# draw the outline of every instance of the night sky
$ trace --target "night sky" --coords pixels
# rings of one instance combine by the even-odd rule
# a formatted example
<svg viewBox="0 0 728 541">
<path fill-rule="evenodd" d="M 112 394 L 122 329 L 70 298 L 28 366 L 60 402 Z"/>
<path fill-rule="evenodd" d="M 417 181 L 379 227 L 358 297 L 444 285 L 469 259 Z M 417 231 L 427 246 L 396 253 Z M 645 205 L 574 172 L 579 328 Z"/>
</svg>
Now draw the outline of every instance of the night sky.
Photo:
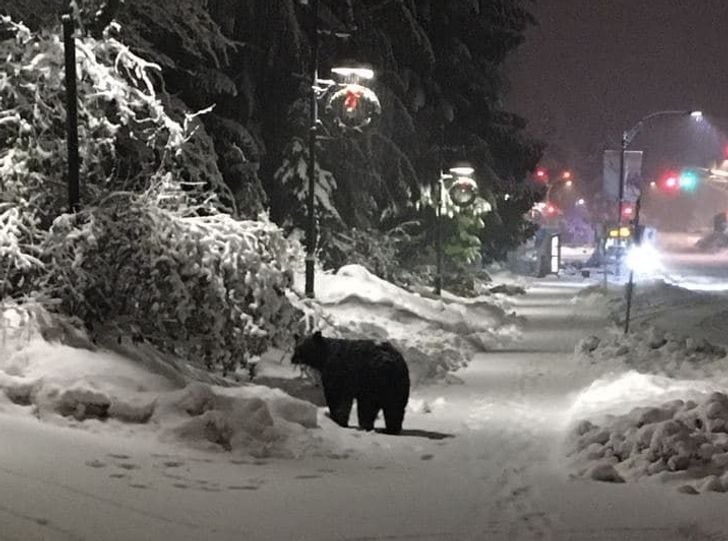
<svg viewBox="0 0 728 541">
<path fill-rule="evenodd" d="M 552 146 L 552 151 L 584 166 L 591 159 L 591 169 L 595 170 L 596 158 L 607 145 L 616 149 L 621 133 L 647 114 L 662 109 L 702 109 L 715 126 L 728 120 L 728 2 L 724 0 L 537 0 L 532 9 L 540 25 L 530 30 L 526 42 L 512 58 L 509 73 L 512 87 L 507 106 L 528 119 L 530 130 Z M 670 118 L 649 124 L 635 140 L 634 148 L 650 150 L 649 163 L 652 168 L 671 161 L 700 161 L 722 147 L 713 130 L 696 134 L 696 126 L 685 126 L 689 119 Z M 687 136 L 700 140 L 701 149 L 688 149 L 678 140 Z"/>
</svg>

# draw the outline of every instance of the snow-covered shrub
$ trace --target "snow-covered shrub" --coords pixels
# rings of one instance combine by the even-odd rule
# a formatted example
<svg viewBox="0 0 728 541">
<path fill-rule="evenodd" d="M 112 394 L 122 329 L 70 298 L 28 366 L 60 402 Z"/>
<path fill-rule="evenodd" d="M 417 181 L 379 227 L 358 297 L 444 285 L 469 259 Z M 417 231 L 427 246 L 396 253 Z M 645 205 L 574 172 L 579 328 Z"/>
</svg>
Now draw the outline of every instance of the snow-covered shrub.
<svg viewBox="0 0 728 541">
<path fill-rule="evenodd" d="M 78 79 L 78 117 L 81 189 L 82 204 L 92 204 L 110 192 L 120 190 L 143 191 L 154 185 L 163 187 L 166 197 L 163 203 L 169 207 L 184 202 L 191 212 L 221 208 L 220 195 L 227 201 L 231 200 L 216 164 L 214 148 L 196 116 L 185 112 L 168 96 L 164 106 L 154 89 L 152 78 L 159 68 L 135 55 L 122 43 L 108 36 L 103 41 L 87 37 L 76 39 Z M 34 34 L 26 27 L 2 16 L 0 23 L 4 31 L 0 36 L 0 57 L 4 59 L 0 71 L 0 190 L 3 196 L 0 211 L 0 294 L 19 296 L 31 290 L 40 271 L 38 248 L 54 218 L 67 207 L 66 166 L 66 123 L 63 44 L 57 32 Z"/>
<path fill-rule="evenodd" d="M 322 259 L 325 265 L 335 269 L 352 264 L 361 265 L 380 278 L 398 283 L 403 276 L 402 263 L 400 255 L 400 246 L 410 241 L 410 236 L 406 230 L 407 223 L 388 231 L 352 229 L 345 231 L 334 231 L 322 232 L 326 237 L 326 248 L 322 255 Z"/>
<path fill-rule="evenodd" d="M 102 41 L 87 37 L 76 39 L 78 91 L 78 130 L 83 202 L 92 202 L 110 191 L 125 190 L 144 190 L 158 178 L 170 172 L 190 195 L 197 193 L 200 204 L 212 192 L 222 193 L 226 190 L 216 163 L 213 145 L 196 116 L 173 108 L 171 99 L 165 105 L 154 89 L 153 80 L 160 67 L 133 54 L 126 45 L 107 35 Z M 5 200 L 21 203 L 43 218 L 46 225 L 67 205 L 66 170 L 66 123 L 63 44 L 58 33 L 33 34 L 28 28 L 3 16 L 3 24 L 11 29 L 12 38 L 0 40 L 0 56 L 4 59 L 0 72 L 0 179 Z"/>
<path fill-rule="evenodd" d="M 62 300 L 62 308 L 102 333 L 107 325 L 149 341 L 163 350 L 172 352 L 199 366 L 227 371 L 245 363 L 250 355 L 260 354 L 272 344 L 284 342 L 300 319 L 300 313 L 292 306 L 285 293 L 292 280 L 290 267 L 295 249 L 277 226 L 263 218 L 259 221 L 237 221 L 224 214 L 201 217 L 182 217 L 141 198 L 118 194 L 98 206 L 74 215 L 62 215 L 54 223 L 44 250 L 48 270 L 47 289 L 49 294 Z"/>
<path fill-rule="evenodd" d="M 40 259 L 40 244 L 44 235 L 32 213 L 12 203 L 0 203 L 0 298 L 12 296 L 20 296 L 31 291 L 31 287 L 35 280 L 43 271 L 43 265 Z"/>
</svg>

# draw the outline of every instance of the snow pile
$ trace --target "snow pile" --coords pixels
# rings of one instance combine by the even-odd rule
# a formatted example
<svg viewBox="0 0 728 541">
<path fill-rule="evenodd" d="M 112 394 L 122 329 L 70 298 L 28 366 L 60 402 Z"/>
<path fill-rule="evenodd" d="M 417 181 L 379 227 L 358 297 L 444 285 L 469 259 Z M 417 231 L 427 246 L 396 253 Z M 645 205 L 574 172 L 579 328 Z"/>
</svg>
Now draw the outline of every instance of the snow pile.
<svg viewBox="0 0 728 541">
<path fill-rule="evenodd" d="M 200 448 L 227 450 L 240 455 L 292 457 L 326 446 L 322 438 L 309 429 L 317 427 L 317 408 L 311 403 L 293 398 L 279 390 L 255 385 L 227 388 L 197 382 L 182 386 L 163 375 L 151 373 L 146 366 L 114 352 L 97 349 L 87 340 L 87 349 L 75 348 L 60 342 L 69 342 L 68 336 L 75 336 L 76 345 L 82 345 L 80 333 L 72 335 L 65 330 L 73 327 L 35 306 L 31 308 L 15 305 L 3 309 L 3 333 L 0 348 L 0 412 L 32 414 L 43 421 L 99 432 L 119 432 L 134 435 L 142 433 Z"/>
<path fill-rule="evenodd" d="M 519 336 L 520 319 L 513 314 L 509 314 L 499 305 L 500 301 L 485 297 L 462 299 L 444 295 L 442 299 L 427 298 L 409 292 L 377 277 L 358 265 L 343 266 L 336 274 L 319 275 L 317 283 L 317 299 L 321 305 L 324 319 L 332 329 L 324 329 L 324 334 L 337 335 L 349 338 L 365 338 L 390 341 L 402 352 L 409 366 L 412 380 L 415 384 L 442 378 L 449 372 L 466 365 L 472 353 L 494 348 Z"/>
<path fill-rule="evenodd" d="M 627 335 L 617 334 L 603 338 L 596 336 L 589 336 L 580 341 L 576 347 L 577 360 L 581 366 L 604 373 L 609 372 L 617 373 L 632 369 L 642 373 L 662 375 L 675 378 L 688 379 L 703 379 L 719 375 L 725 375 L 728 368 L 725 348 L 711 344 L 707 340 L 680 336 L 674 333 L 664 332 L 653 327 L 649 327 Z"/>
<path fill-rule="evenodd" d="M 647 315 L 652 315 L 670 310 L 687 308 L 695 306 L 708 300 L 708 295 L 696 292 L 673 285 L 661 280 L 646 282 L 640 282 L 634 289 L 632 304 L 632 316 L 636 318 Z M 626 299 L 621 295 L 610 299 L 610 319 L 621 323 L 624 319 Z"/>
<path fill-rule="evenodd" d="M 723 492 L 728 490 L 728 396 L 721 392 L 713 392 L 698 400 L 673 400 L 656 407 L 639 407 L 622 416 L 610 416 L 603 425 L 597 425 L 585 420 L 579 423 L 572 435 L 571 454 L 579 464 L 579 474 L 600 481 L 619 482 L 659 474 L 666 479 L 687 480 L 689 484 L 681 486 L 679 490 L 688 493 L 711 491 Z"/>
<path fill-rule="evenodd" d="M 601 284 L 593 284 L 582 289 L 575 295 L 571 298 L 570 303 L 576 305 L 582 305 L 607 304 L 610 300 L 610 295 L 607 289 L 605 289 Z"/>
</svg>

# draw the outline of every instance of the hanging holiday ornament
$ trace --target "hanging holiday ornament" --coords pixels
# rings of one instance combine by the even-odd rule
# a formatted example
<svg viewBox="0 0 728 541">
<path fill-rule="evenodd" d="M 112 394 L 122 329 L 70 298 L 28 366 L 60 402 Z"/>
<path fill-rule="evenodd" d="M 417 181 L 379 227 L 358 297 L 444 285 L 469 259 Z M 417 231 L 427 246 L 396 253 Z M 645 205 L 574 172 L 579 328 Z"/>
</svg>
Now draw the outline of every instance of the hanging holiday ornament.
<svg viewBox="0 0 728 541">
<path fill-rule="evenodd" d="M 381 105 L 377 96 L 370 88 L 357 84 L 348 84 L 332 94 L 328 102 L 327 109 L 334 117 L 339 127 L 349 129 L 361 129 L 369 125 L 375 117 L 381 114 Z"/>
<path fill-rule="evenodd" d="M 454 204 L 459 207 L 466 207 L 472 204 L 476 199 L 478 190 L 476 182 L 472 178 L 466 177 L 457 177 L 448 190 L 450 197 Z"/>
</svg>

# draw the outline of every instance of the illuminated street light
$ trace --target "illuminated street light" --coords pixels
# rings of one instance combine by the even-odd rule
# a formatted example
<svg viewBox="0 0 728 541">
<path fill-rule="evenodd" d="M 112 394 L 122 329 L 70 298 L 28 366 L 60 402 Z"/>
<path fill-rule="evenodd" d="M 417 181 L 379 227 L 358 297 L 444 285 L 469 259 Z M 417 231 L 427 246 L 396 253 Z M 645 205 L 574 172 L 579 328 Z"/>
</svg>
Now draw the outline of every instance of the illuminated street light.
<svg viewBox="0 0 728 541">
<path fill-rule="evenodd" d="M 475 171 L 470 165 L 460 164 L 449 169 L 449 174 L 441 173 L 436 188 L 435 198 L 436 210 L 435 222 L 436 233 L 435 237 L 436 261 L 436 271 L 434 293 L 439 296 L 441 295 L 443 280 L 443 257 L 442 234 L 442 198 L 445 182 L 451 182 L 448 192 L 451 202 L 458 207 L 466 207 L 474 203 L 477 197 L 477 184 L 472 177 Z"/>
<path fill-rule="evenodd" d="M 351 82 L 355 82 L 359 80 L 371 80 L 374 76 L 374 72 L 371 68 L 363 67 L 340 66 L 331 68 L 331 72 L 347 80 L 351 80 Z"/>
<path fill-rule="evenodd" d="M 317 232 L 316 228 L 315 205 L 316 147 L 321 127 L 319 117 L 319 100 L 328 97 L 326 111 L 334 115 L 339 128 L 358 131 L 370 124 L 372 117 L 381 113 L 381 107 L 375 93 L 357 82 L 371 80 L 375 73 L 368 67 L 353 65 L 338 66 L 331 69 L 332 73 L 345 80 L 344 84 L 319 78 L 319 0 L 300 0 L 301 4 L 309 6 L 311 21 L 311 90 L 310 95 L 308 144 L 309 148 L 307 170 L 308 183 L 307 204 L 308 219 L 306 237 L 305 276 L 305 295 L 310 298 L 314 297 L 315 254 Z"/>
<path fill-rule="evenodd" d="M 667 110 L 665 111 L 659 111 L 645 116 L 630 129 L 623 132 L 620 157 L 619 190 L 619 209 L 618 214 L 619 224 L 621 227 L 623 218 L 622 213 L 624 201 L 625 167 L 625 155 L 627 148 L 646 122 L 658 117 L 675 115 L 680 116 L 688 115 L 696 121 L 700 121 L 704 118 L 702 112 L 697 110 Z M 627 286 L 626 299 L 626 308 L 624 328 L 624 333 L 628 334 L 630 325 L 630 316 L 634 286 L 634 271 L 630 270 L 629 278 Z M 670 189 L 679 189 L 679 178 L 671 176 L 665 180 L 666 187 Z M 635 229 L 639 224 L 639 215 L 640 211 L 641 195 L 637 198 L 634 214 L 634 219 Z M 621 237 L 618 241 L 618 246 L 621 246 Z M 619 259 L 617 268 L 619 269 Z"/>
</svg>

